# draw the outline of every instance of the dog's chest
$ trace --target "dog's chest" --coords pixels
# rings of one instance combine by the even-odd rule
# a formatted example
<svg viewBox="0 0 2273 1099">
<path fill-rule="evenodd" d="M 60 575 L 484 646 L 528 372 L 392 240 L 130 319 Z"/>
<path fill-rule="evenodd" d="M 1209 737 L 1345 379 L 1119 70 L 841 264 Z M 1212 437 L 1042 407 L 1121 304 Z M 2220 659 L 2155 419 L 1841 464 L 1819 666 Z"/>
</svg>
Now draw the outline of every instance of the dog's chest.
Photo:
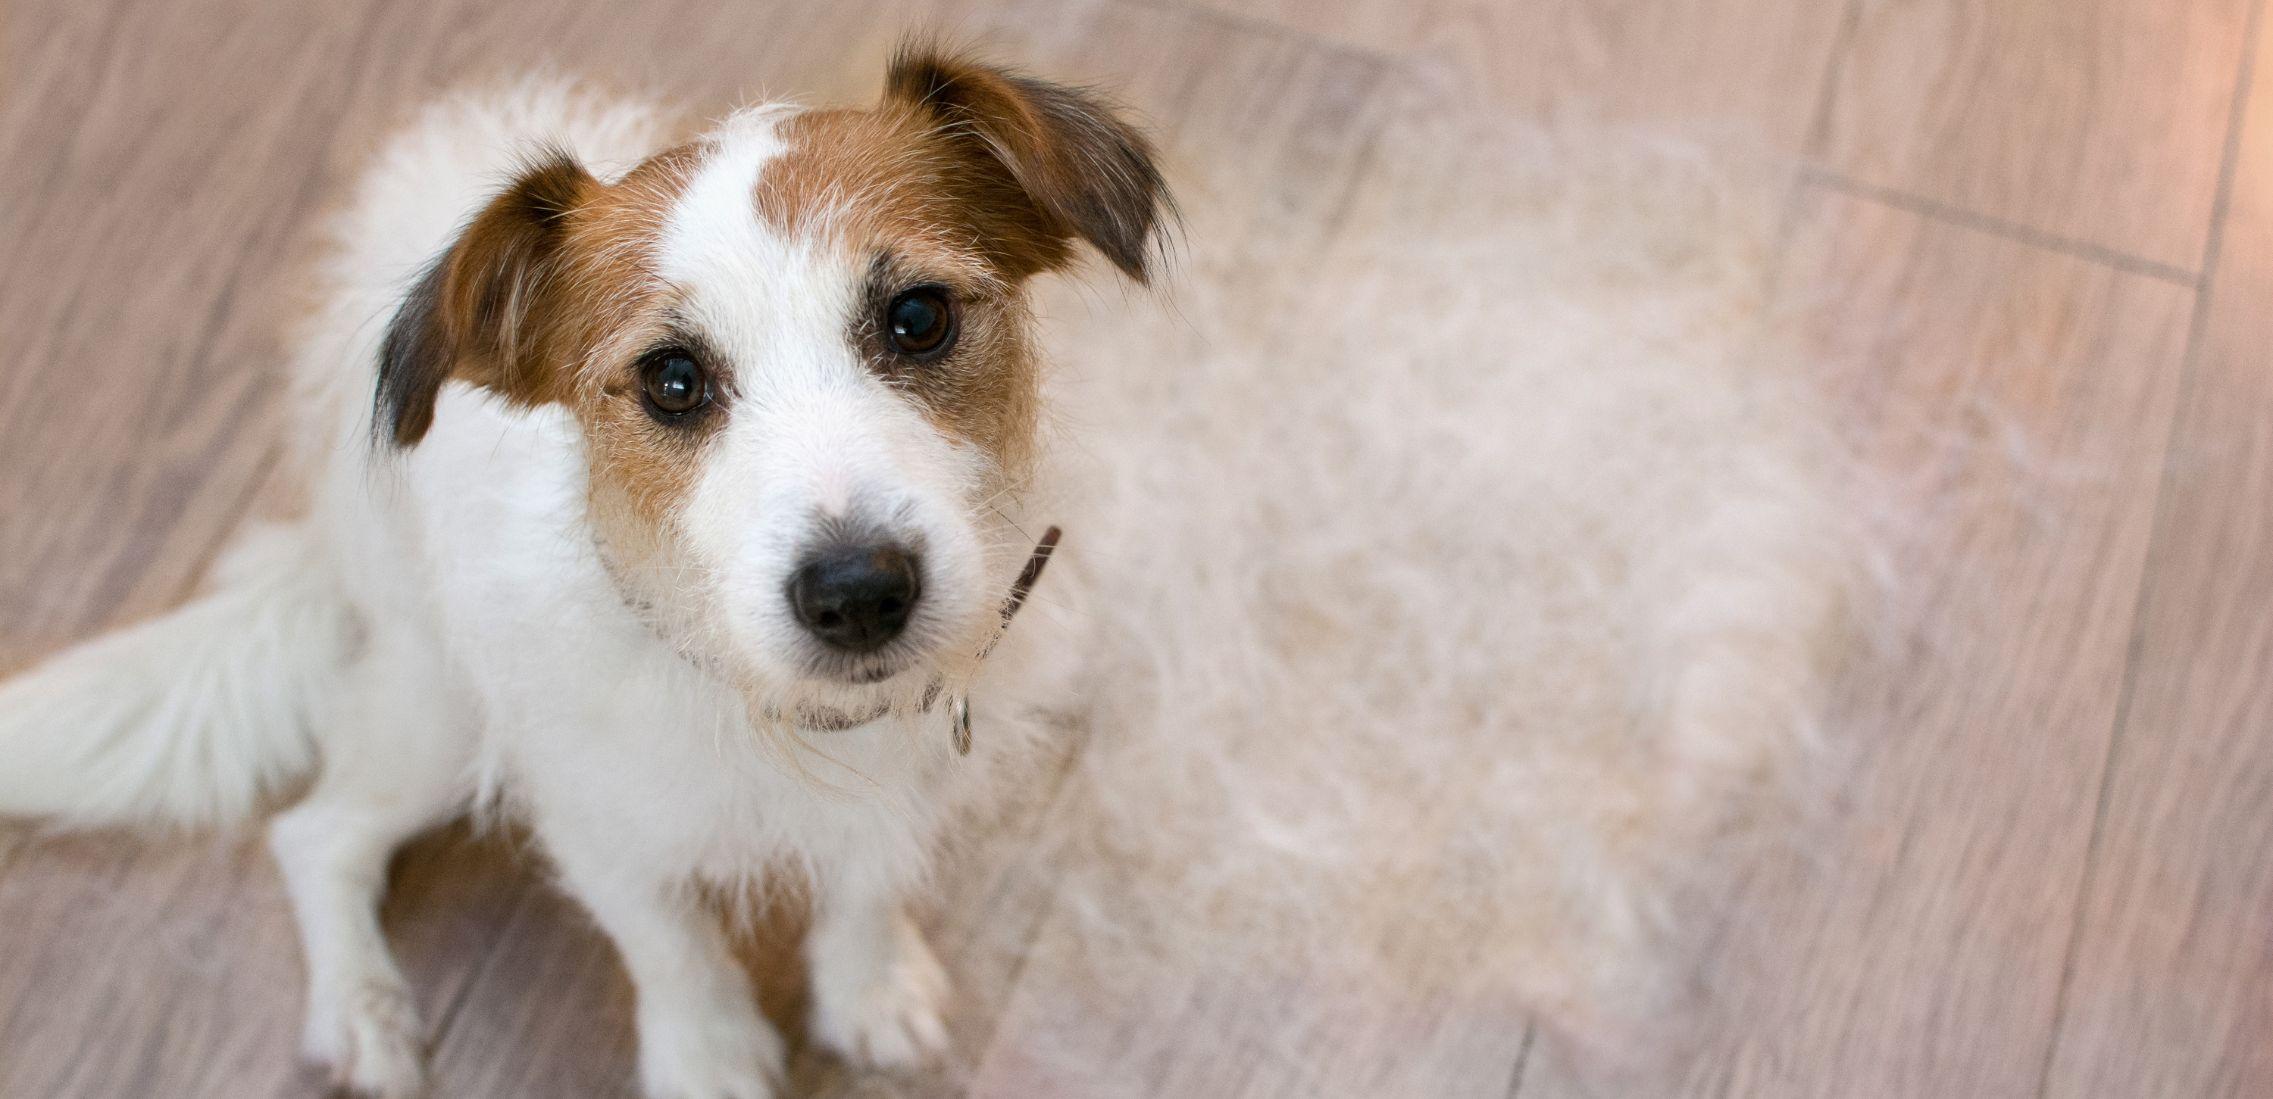
<svg viewBox="0 0 2273 1099">
<path fill-rule="evenodd" d="M 675 652 L 628 608 L 579 522 L 585 487 L 579 434 L 572 421 L 546 411 L 508 413 L 467 393 L 446 392 L 434 435 L 412 457 L 419 548 L 426 563 L 442 640 L 456 675 L 482 702 L 484 770 L 509 802 L 536 816 L 540 832 L 567 826 L 602 835 L 611 846 L 680 871 L 729 881 L 751 876 L 786 859 L 814 863 L 866 858 L 917 860 L 944 811 L 956 771 L 944 707 L 910 722 L 885 721 L 838 732 L 769 732 L 751 727 L 741 696 Z"/>
</svg>

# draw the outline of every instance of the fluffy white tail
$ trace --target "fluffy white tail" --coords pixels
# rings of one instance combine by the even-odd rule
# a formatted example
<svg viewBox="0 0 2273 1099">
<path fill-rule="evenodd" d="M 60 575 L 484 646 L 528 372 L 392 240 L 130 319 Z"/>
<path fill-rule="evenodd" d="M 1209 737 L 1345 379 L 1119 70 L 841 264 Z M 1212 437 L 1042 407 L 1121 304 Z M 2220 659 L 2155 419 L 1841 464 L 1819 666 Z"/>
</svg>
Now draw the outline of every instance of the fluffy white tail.
<svg viewBox="0 0 2273 1099">
<path fill-rule="evenodd" d="M 308 772 L 316 759 L 309 714 L 345 659 L 351 631 L 349 610 L 301 528 L 270 528 L 248 537 L 217 568 L 213 591 L 159 618 L 85 642 L 0 685 L 0 817 L 42 817 L 64 827 L 135 825 L 205 826 L 233 822 L 251 814 L 266 794 Z"/>
</svg>

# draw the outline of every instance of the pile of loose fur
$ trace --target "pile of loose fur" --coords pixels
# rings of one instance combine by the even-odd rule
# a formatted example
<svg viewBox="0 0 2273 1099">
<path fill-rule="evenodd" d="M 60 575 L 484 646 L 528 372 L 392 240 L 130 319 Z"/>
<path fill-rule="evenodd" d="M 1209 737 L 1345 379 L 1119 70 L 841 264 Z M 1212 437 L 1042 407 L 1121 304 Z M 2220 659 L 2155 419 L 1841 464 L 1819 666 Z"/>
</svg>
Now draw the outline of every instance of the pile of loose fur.
<svg viewBox="0 0 2273 1099">
<path fill-rule="evenodd" d="M 1849 470 L 1806 383 L 1807 365 L 1767 298 L 1775 189 L 1689 147 L 1633 137 L 1569 140 L 1483 120 L 1446 117 L 1397 129 L 1357 207 L 1303 232 L 1255 234 L 1253 204 L 1272 187 L 1237 170 L 1182 184 L 1188 220 L 1182 276 L 1163 312 L 1127 302 L 1055 304 L 1064 437 L 1095 476 L 1063 524 L 1097 577 L 1104 637 L 1089 741 L 1070 780 L 1080 827 L 1050 837 L 1061 911 L 1079 918 L 1096 996 L 1123 999 L 1129 982 L 1174 972 L 1303 973 L 1305 983 L 1485 997 L 1516 1004 L 1582 1047 L 1620 1044 L 1686 985 L 1681 946 L 1715 921 L 1734 866 L 1782 835 L 1822 753 L 1826 670 L 1857 635 L 1863 556 Z"/>
</svg>

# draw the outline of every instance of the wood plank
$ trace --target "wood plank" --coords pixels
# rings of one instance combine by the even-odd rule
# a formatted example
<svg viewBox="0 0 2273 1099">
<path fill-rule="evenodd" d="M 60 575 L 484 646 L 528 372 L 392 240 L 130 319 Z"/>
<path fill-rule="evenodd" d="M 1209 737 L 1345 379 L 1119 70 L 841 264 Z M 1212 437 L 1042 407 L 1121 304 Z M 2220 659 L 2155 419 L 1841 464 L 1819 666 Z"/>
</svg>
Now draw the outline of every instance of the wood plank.
<svg viewBox="0 0 2273 1099">
<path fill-rule="evenodd" d="M 46 843 L 27 853 L 0 883 L 0 904 L 11 945 L 0 957 L 0 1094 L 77 1097 L 150 1095 L 229 1096 L 277 1092 L 294 1076 L 295 1000 L 275 992 L 298 982 L 293 936 L 278 904 L 249 903 L 263 894 L 279 899 L 267 863 L 254 846 L 224 843 L 133 845 L 98 837 Z"/>
<path fill-rule="evenodd" d="M 1263 30 L 1334 47 L 1389 56 L 1407 54 L 1425 40 L 1432 17 L 1437 14 L 1438 0 L 1343 0 L 1339 3 L 1316 0 L 1130 0 L 1144 5 L 1209 13 L 1249 30 Z"/>
<path fill-rule="evenodd" d="M 1510 1094 L 1527 1030 L 1523 1018 L 1506 1005 L 1428 997 L 1401 998 L 1320 985 L 1295 974 L 1271 980 L 1207 972 L 1198 965 L 1137 980 L 1091 968 L 1079 955 L 1083 933 L 1078 921 L 1061 910 L 1041 930 L 1016 997 L 1003 1015 L 1001 1039 L 980 1067 L 971 1093 L 986 1096 L 1079 1095 L 1105 1099 L 1162 1096 L 1504 1096 Z"/>
<path fill-rule="evenodd" d="M 147 614 L 178 599 L 231 525 L 271 455 L 268 415 L 278 373 L 274 329 L 286 306 L 281 262 L 314 209 L 312 149 L 343 102 L 342 73 L 352 72 L 360 8 L 296 9 L 240 24 L 168 4 L 125 0 L 94 15 L 71 4 L 18 6 L 9 45 L 26 63 L 10 65 L 0 113 L 0 149 L 6 149 L 0 233 L 11 245 L 0 267 L 0 336 L 23 367 L 0 374 L 0 605 L 10 610 L 0 642 L 0 666 L 22 662 L 100 625 Z"/>
<path fill-rule="evenodd" d="M 322 1077 L 297 1063 L 301 976 L 297 939 L 280 884 L 263 846 L 250 840 L 130 843 L 107 835 L 46 842 L 26 852 L 0 883 L 0 908 L 10 945 L 0 959 L 0 1094 L 51 1096 L 283 1097 L 309 1094 Z M 471 842 L 461 829 L 417 844 L 400 859 L 384 917 L 431 1029 L 445 1018 L 481 959 L 463 945 L 489 939 L 483 929 L 510 911 L 502 844 Z"/>
<path fill-rule="evenodd" d="M 307 156 L 343 103 L 363 5 L 281 11 L 239 24 L 175 5 L 128 1 L 109 5 L 21 4 L 11 7 L 0 134 L 0 334 L 23 366 L 0 374 L 0 639 L 0 666 L 17 666 L 99 626 L 147 614 L 180 599 L 231 526 L 268 463 L 281 260 L 311 215 L 315 166 Z M 297 956 L 264 857 L 230 840 L 144 844 L 97 837 L 38 843 L 17 831 L 0 891 L 0 1094 L 50 1096 L 255 1095 L 287 1087 L 295 1071 Z"/>
<path fill-rule="evenodd" d="M 1842 4 L 1805 0 L 1661 0 L 1649 3 L 1606 3 L 1590 0 L 1507 3 L 1496 0 L 1440 0 L 1419 53 L 1454 74 L 1456 95 L 1544 120 L 1632 123 L 1755 140 L 1774 153 L 1798 153 L 1804 144 L 1839 30 Z"/>
<path fill-rule="evenodd" d="M 2200 266 L 2249 0 L 2006 0 L 1991 5 L 1963 0 L 1906 3 L 1860 2 L 1850 45 L 1839 58 L 1817 150 L 1825 164 L 1859 181 L 1904 191 L 2191 272 Z"/>
<path fill-rule="evenodd" d="M 382 123 L 442 85 L 525 63 L 533 32 L 561 64 L 715 103 L 747 90 L 865 99 L 900 27 L 937 24 L 1037 67 L 1117 84 L 1163 127 L 1178 169 L 1236 155 L 1280 164 L 1283 188 L 1244 197 L 1247 232 L 1320 232 L 1346 196 L 1391 70 L 1305 36 L 1384 50 L 1410 9 L 1271 7 L 1295 34 L 1113 2 L 676 4 L 662 11 L 463 3 L 388 8 L 366 27 L 340 8 L 266 4 L 227 20 L 151 0 L 18 0 L 0 51 L 0 334 L 29 367 L 0 375 L 0 668 L 179 598 L 262 475 L 289 243 Z M 1890 471 L 1949 493 L 1912 556 L 1948 635 L 1909 654 L 1912 683 L 1854 698 L 1873 740 L 1852 811 L 1826 839 L 1821 873 L 1794 866 L 1759 884 L 1759 922 L 1722 961 L 1732 1004 L 1692 1085 L 1742 1094 L 2025 1094 L 2046 1060 L 2063 945 L 2109 730 L 2188 298 L 2185 290 L 1818 192 L 1810 200 L 1797 283 L 1842 303 L 1823 332 L 1864 352 L 1841 378 L 1855 432 Z M 2103 855 L 2088 898 L 2051 1093 L 2263 1092 L 2268 1006 L 2265 750 L 2264 629 L 2265 534 L 2246 503 L 2266 495 L 2264 323 L 2268 215 L 2259 203 L 2238 207 L 2207 350 L 2185 409 L 2127 733 L 2110 780 Z M 2210 190 L 2200 134 L 2222 129 L 2241 0 L 2012 0 L 1985 13 L 1938 1 L 1865 6 L 1820 144 L 1827 163 L 1859 178 L 2183 268 L 2199 263 Z M 315 1082 L 292 1065 L 301 977 L 280 891 L 257 848 L 233 842 L 22 841 L 0 832 L 0 1095 L 306 1095 Z M 1091 1017 L 1053 1011 L 1079 976 L 1062 916 L 1044 927 L 1046 868 L 957 885 L 935 930 L 967 994 L 953 1023 L 976 1090 L 1002 1095 L 1071 1082 L 1099 1089 L 1484 1093 L 1505 1085 L 1521 1028 L 1486 1004 L 1399 1004 L 1373 1016 L 1281 1007 L 1303 989 L 1200 981 Z M 438 1041 L 439 1094 L 626 1094 L 630 1001 L 612 954 L 512 844 L 449 834 L 414 847 L 398 869 L 387 919 Z M 1691 0 L 1654 4 L 1443 2 L 1451 9 L 1401 49 L 1463 72 L 1469 92 L 1524 111 L 1683 123 L 1726 117 L 1798 148 L 1837 33 L 1839 5 Z M 800 994 L 788 919 L 765 923 L 752 950 L 769 1011 L 795 1031 Z M 958 1082 L 856 1077 L 804 1056 L 799 1084 L 836 1094 L 926 1093 Z M 1919 441 L 2011 422 L 2035 447 L 2018 476 L 1985 448 L 1956 452 Z M 1523 1095 L 1578 1093 L 1578 1073 L 1542 1049 L 1525 1066 Z M 2266 140 L 2253 135 L 2241 196 L 2264 190 Z M 1020 971 L 1017 948 L 1038 936 L 1046 949 Z M 1080 1053 L 1078 1082 L 1048 1050 Z"/>
<path fill-rule="evenodd" d="M 2045 1095 L 2273 1095 L 2273 861 L 2273 675 L 2273 379 L 2267 367 L 2273 329 L 2273 123 L 2273 38 L 2256 46 L 2255 81 L 2201 337 L 2176 428 L 2156 531 L 2128 713 L 2113 753 L 2092 890 L 2084 901 L 2064 1020 Z"/>
<path fill-rule="evenodd" d="M 463 998 L 432 1054 L 430 1088 L 436 1095 L 525 1096 L 635 1096 L 633 1002 L 630 985 L 610 946 L 580 910 L 539 881 L 524 851 L 511 902 L 490 913 L 494 933 L 485 937 L 482 968 L 469 979 Z"/>
<path fill-rule="evenodd" d="M 1840 685 L 1840 727 L 1858 750 L 1855 784 L 1807 853 L 1759 876 L 1708 981 L 1720 996 L 1687 1087 L 1705 1095 L 2031 1095 L 2050 1044 L 2065 938 L 2083 870 L 2091 815 L 2113 721 L 2192 295 L 2188 290 L 1818 188 L 1806 193 L 1784 284 L 1806 306 L 1848 437 L 1914 503 L 1892 562 L 1923 624 L 1887 661 L 1861 663 Z"/>
</svg>

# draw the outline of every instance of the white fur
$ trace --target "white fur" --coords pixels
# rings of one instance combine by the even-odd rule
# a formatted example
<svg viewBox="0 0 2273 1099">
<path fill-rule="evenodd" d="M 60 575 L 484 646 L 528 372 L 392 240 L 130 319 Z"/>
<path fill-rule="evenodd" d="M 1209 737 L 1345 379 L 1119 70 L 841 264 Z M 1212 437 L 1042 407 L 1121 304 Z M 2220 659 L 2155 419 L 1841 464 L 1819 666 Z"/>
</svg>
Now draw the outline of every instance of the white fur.
<svg viewBox="0 0 2273 1099">
<path fill-rule="evenodd" d="M 1487 126 L 1418 126 L 1390 135 L 1389 173 L 1328 247 L 1301 234 L 1239 234 L 1278 187 L 1230 172 L 1189 193 L 1193 272 L 1178 300 L 1187 320 L 1083 313 L 1060 408 L 1098 477 L 1080 512 L 1031 507 L 989 527 L 956 509 L 974 470 L 875 392 L 815 326 L 852 275 L 756 224 L 745 201 L 777 113 L 738 115 L 672 221 L 664 256 L 708 329 L 766 376 L 698 484 L 685 533 L 734 678 L 776 677 L 792 655 L 768 588 L 811 515 L 868 507 L 925 530 L 955 578 L 944 619 L 983 618 L 1037 519 L 1066 521 L 1069 548 L 975 685 L 978 754 L 955 760 L 939 717 L 817 736 L 785 752 L 750 726 L 741 689 L 693 666 L 626 608 L 584 529 L 583 436 L 559 409 L 515 412 L 453 386 L 426 441 L 399 462 L 370 462 L 365 423 L 378 330 L 404 288 L 533 137 L 560 141 L 606 176 L 662 141 L 660 112 L 534 86 L 436 108 L 390 147 L 338 228 L 342 247 L 297 363 L 304 456 L 321 477 L 299 564 L 239 583 L 160 622 L 72 653 L 0 693 L 0 748 L 47 768 L 0 778 L 0 811 L 74 811 L 74 821 L 232 816 L 308 761 L 294 708 L 325 697 L 314 791 L 271 828 L 310 956 L 309 1049 L 364 1091 L 398 1096 L 416 1088 L 416 1020 L 372 915 L 387 852 L 413 831 L 479 802 L 519 812 L 625 958 L 638 989 L 642 1076 L 652 1096 L 770 1095 L 782 1056 L 695 887 L 746 886 L 783 861 L 814 879 L 814 1036 L 858 1058 L 903 1063 L 939 1048 L 942 973 L 903 908 L 953 807 L 995 788 L 1092 647 L 1103 665 L 1073 813 L 1017 856 L 1059 881 L 1099 980 L 1029 990 L 1074 1057 L 1063 1091 L 1114 1092 L 1083 1065 L 1166 1056 L 1126 1012 L 1185 1005 L 1193 978 L 1372 997 L 1509 996 L 1564 1035 L 1603 1049 L 1680 982 L 1670 931 L 1709 926 L 1727 856 L 1764 836 L 1816 742 L 1823 665 L 1839 653 L 1854 594 L 1851 479 L 1763 302 L 1768 233 L 1747 194 L 1684 152 L 1591 138 L 1588 152 Z M 326 688 L 186 695 L 166 673 L 185 657 L 211 682 L 259 668 Z M 1089 571 L 1111 624 L 1094 647 L 1080 615 Z M 97 753 L 65 749 L 64 720 L 81 720 Z M 121 706 L 89 699 L 103 680 L 126 684 Z"/>
<path fill-rule="evenodd" d="M 222 589 L 179 609 L 169 619 L 110 634 L 48 662 L 39 673 L 0 683 L 0 744 L 7 752 L 0 774 L 0 809 L 70 825 L 111 823 L 202 825 L 242 818 L 263 798 L 305 771 L 315 758 L 307 716 L 331 684 L 324 670 L 342 660 L 351 639 L 348 618 L 302 531 L 269 531 L 247 541 L 221 569 Z"/>
<path fill-rule="evenodd" d="M 810 643 L 781 596 L 782 581 L 821 523 L 855 520 L 922 549 L 927 590 L 907 628 L 909 636 L 942 644 L 978 637 L 1007 583 L 991 583 L 981 532 L 963 515 L 968 501 L 985 493 L 979 456 L 941 436 L 904 397 L 883 386 L 841 334 L 865 277 L 865 258 L 817 242 L 810 233 L 792 239 L 760 220 L 751 198 L 761 172 L 782 147 L 771 131 L 786 109 L 771 106 L 738 113 L 717 130 L 717 150 L 694 176 L 663 231 L 657 274 L 682 291 L 679 310 L 740 368 L 732 416 L 685 509 L 685 532 L 696 573 L 718 579 L 702 604 L 728 634 L 726 648 L 748 662 L 742 673 L 771 683 L 792 679 Z"/>
<path fill-rule="evenodd" d="M 455 382 L 445 388 L 427 438 L 400 456 L 370 445 L 369 410 L 383 322 L 419 271 L 539 142 L 555 144 L 611 179 L 666 141 L 664 113 L 538 82 L 434 107 L 387 147 L 339 222 L 323 300 L 294 362 L 301 455 L 316 483 L 312 517 L 278 538 L 290 551 L 171 616 L 70 652 L 9 685 L 0 712 L 0 750 L 19 762 L 0 777 L 0 813 L 57 815 L 72 823 L 226 820 L 321 759 L 310 795 L 274 819 L 269 834 L 300 923 L 310 975 L 305 1048 L 356 1091 L 393 1098 L 420 1090 L 419 1020 L 375 919 L 388 856 L 408 836 L 469 809 L 491 804 L 527 820 L 565 885 L 618 945 L 637 988 L 641 1081 L 655 1099 L 754 1099 L 774 1093 L 783 1053 L 702 896 L 741 893 L 782 871 L 803 871 L 816 896 L 810 958 L 816 1037 L 857 1060 L 910 1065 L 942 1051 L 944 974 L 905 912 L 948 814 L 1039 729 L 1027 690 L 1065 652 L 1062 616 L 1007 639 L 972 686 L 979 749 L 953 757 L 946 706 L 784 745 L 752 723 L 749 690 L 795 674 L 782 593 L 793 553 L 818 518 L 860 510 L 918 536 L 926 552 L 926 593 L 911 631 L 942 647 L 979 639 L 1021 556 L 1004 528 L 978 528 L 978 459 L 944 440 L 870 376 L 842 344 L 843 313 L 864 271 L 764 230 L 750 198 L 779 109 L 745 111 L 712 132 L 708 165 L 671 213 L 660 263 L 696 321 L 740 369 L 734 422 L 708 454 L 685 518 L 703 589 L 681 594 L 724 613 L 728 669 L 705 672 L 630 610 L 593 543 L 583 433 L 558 406 L 518 412 Z M 829 700 L 859 702 L 917 692 L 927 675 L 916 670 Z M 1015 501 L 987 501 L 995 524 L 1017 523 Z M 1077 569 L 1050 577 L 1063 606 Z"/>
<path fill-rule="evenodd" d="M 1181 183 L 1190 260 L 1170 318 L 1117 303 L 1053 302 L 1079 337 L 1056 345 L 1064 409 L 1096 468 L 1099 491 L 1065 521 L 1097 560 L 1100 663 L 1089 744 L 1048 867 L 1086 968 L 1020 986 L 1021 1009 L 1051 1021 L 1018 1056 L 1053 1068 L 1049 1090 L 1090 1095 L 1144 1094 L 1117 1073 L 1172 1060 L 1194 1025 L 1225 1027 L 1212 1049 L 1247 1048 L 1257 1064 L 1313 1065 L 1318 1032 L 1228 1010 L 1197 1025 L 1190 1004 L 1300 1001 L 1323 1017 L 1373 1022 L 1449 1011 L 1527 1013 L 1589 1074 L 1670 1057 L 1697 972 L 1695 947 L 1726 917 L 1729 886 L 1822 789 L 1824 672 L 1857 633 L 1859 517 L 1873 510 L 1873 488 L 1843 456 L 1787 322 L 1768 305 L 1774 178 L 1683 144 L 1595 129 L 1561 139 L 1500 121 L 1409 112 L 1384 136 L 1380 170 L 1328 235 L 1267 230 L 1289 183 L 1231 161 Z M 1376 1084 L 1297 1076 L 1301 1088 L 1353 1096 Z"/>
</svg>

